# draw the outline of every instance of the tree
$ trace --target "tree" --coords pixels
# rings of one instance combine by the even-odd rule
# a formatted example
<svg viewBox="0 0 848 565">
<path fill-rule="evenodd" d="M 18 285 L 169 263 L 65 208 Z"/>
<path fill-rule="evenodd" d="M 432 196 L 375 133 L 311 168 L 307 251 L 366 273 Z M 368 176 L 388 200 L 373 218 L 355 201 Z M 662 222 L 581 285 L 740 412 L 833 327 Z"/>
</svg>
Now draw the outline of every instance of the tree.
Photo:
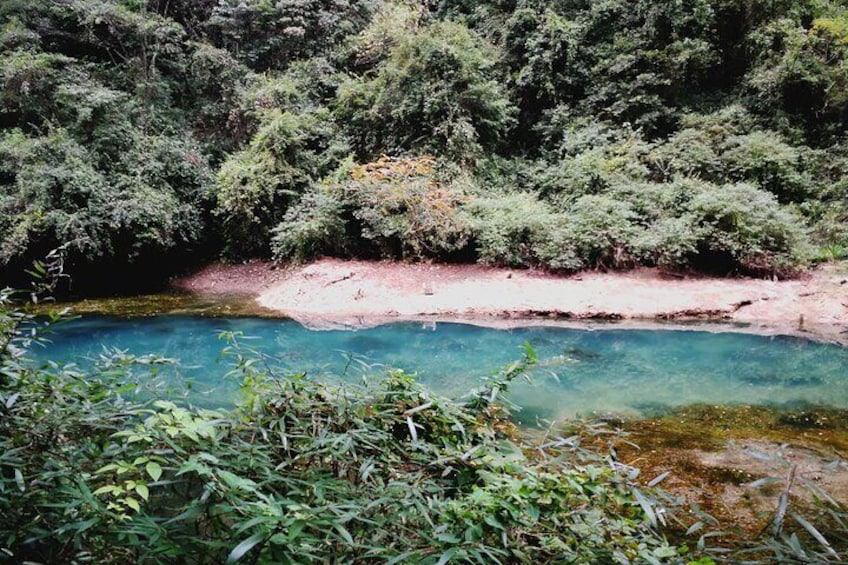
<svg viewBox="0 0 848 565">
<path fill-rule="evenodd" d="M 372 157 L 382 153 L 394 155 L 409 151 L 435 152 L 465 163 L 483 152 L 498 149 L 514 122 L 514 109 L 502 84 L 496 65 L 498 57 L 496 48 L 462 25 L 450 22 L 436 22 L 420 30 L 394 48 L 386 61 L 378 67 L 373 76 L 365 76 L 350 81 L 340 89 L 337 105 L 337 115 L 354 142 L 354 147 L 361 156 Z"/>
</svg>

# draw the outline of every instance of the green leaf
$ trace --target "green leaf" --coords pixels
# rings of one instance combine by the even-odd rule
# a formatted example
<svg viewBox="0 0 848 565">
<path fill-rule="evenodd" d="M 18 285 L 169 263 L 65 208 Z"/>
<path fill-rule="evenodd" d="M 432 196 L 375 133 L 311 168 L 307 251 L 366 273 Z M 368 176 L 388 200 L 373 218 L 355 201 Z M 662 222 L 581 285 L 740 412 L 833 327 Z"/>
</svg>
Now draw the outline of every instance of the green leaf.
<svg viewBox="0 0 848 565">
<path fill-rule="evenodd" d="M 501 530 L 505 529 L 503 525 L 498 521 L 497 517 L 489 514 L 484 517 L 484 522 L 490 526 L 496 529 Z"/>
<path fill-rule="evenodd" d="M 127 497 L 124 501 L 125 504 L 130 508 L 137 512 L 140 512 L 140 506 L 139 502 L 135 499 L 131 497 Z"/>
<path fill-rule="evenodd" d="M 632 491 L 638 503 L 642 508 L 645 514 L 647 521 L 654 527 L 658 527 L 658 520 L 650 502 L 637 488 L 633 488 Z"/>
<path fill-rule="evenodd" d="M 218 470 L 217 472 L 218 476 L 225 485 L 234 490 L 243 490 L 251 492 L 256 490 L 256 483 L 252 480 L 243 478 L 229 471 L 223 470 Z"/>
<path fill-rule="evenodd" d="M 117 487 L 113 485 L 107 485 L 99 488 L 95 490 L 92 494 L 96 496 L 97 495 L 99 495 L 107 493 L 111 493 L 115 491 Z"/>
<path fill-rule="evenodd" d="M 149 491 L 148 487 L 144 484 L 136 484 L 135 489 L 136 493 L 143 499 L 146 501 L 149 499 Z"/>
<path fill-rule="evenodd" d="M 678 552 L 676 548 L 668 546 L 662 546 L 654 549 L 653 553 L 655 557 L 662 558 L 672 558 L 678 556 Z"/>
<path fill-rule="evenodd" d="M 240 543 L 232 550 L 227 559 L 227 563 L 234 563 L 241 559 L 242 557 L 258 544 L 262 543 L 265 538 L 265 532 L 257 532 Z"/>
<path fill-rule="evenodd" d="M 355 545 L 354 540 L 349 531 L 340 524 L 335 524 L 334 526 L 335 528 L 348 545 L 353 546 Z"/>
<path fill-rule="evenodd" d="M 162 474 L 162 470 L 161 466 L 157 463 L 152 461 L 147 463 L 145 467 L 146 471 L 153 481 L 158 481 Z"/>
<path fill-rule="evenodd" d="M 154 402 L 154 406 L 160 409 L 168 411 L 172 411 L 177 410 L 177 406 L 173 402 L 167 401 L 157 400 L 159 401 Z"/>
<path fill-rule="evenodd" d="M 444 565 L 450 561 L 450 559 L 454 557 L 458 552 L 457 548 L 453 547 L 448 549 L 442 553 L 436 565 Z"/>
<path fill-rule="evenodd" d="M 7 409 L 11 409 L 14 405 L 17 400 L 20 396 L 19 392 L 13 394 L 6 400 L 5 405 Z"/>
<path fill-rule="evenodd" d="M 15 481 L 20 491 L 23 492 L 26 490 L 25 486 L 25 482 L 22 474 L 19 469 L 15 468 L 14 473 Z"/>
<path fill-rule="evenodd" d="M 296 540 L 304 529 L 307 524 L 302 520 L 297 520 L 287 529 L 287 537 L 289 542 L 292 542 Z"/>
<path fill-rule="evenodd" d="M 529 342 L 530 341 L 524 342 L 524 349 L 526 358 L 529 363 L 535 364 L 538 360 L 537 354 Z"/>
<path fill-rule="evenodd" d="M 101 474 L 118 469 L 118 466 L 115 464 L 108 464 L 104 466 L 95 471 L 95 474 Z"/>
</svg>

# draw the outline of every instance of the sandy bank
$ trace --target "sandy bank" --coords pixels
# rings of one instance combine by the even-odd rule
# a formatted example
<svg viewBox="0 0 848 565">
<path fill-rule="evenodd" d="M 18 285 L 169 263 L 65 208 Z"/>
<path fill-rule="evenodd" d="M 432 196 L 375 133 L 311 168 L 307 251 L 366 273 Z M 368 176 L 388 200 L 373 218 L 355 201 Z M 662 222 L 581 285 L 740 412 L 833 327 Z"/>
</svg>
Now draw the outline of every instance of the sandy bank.
<svg viewBox="0 0 848 565">
<path fill-rule="evenodd" d="M 777 281 L 742 278 L 680 277 L 667 275 L 651 268 L 622 273 L 587 272 L 571 276 L 558 276 L 531 271 L 489 268 L 477 265 L 436 265 L 325 259 L 305 266 L 274 269 L 264 262 L 233 266 L 213 265 L 191 277 L 176 281 L 176 287 L 205 294 L 243 294 L 255 296 L 260 305 L 313 327 L 368 326 L 393 320 L 420 319 L 473 321 L 492 325 L 543 320 L 626 320 L 632 322 L 710 320 L 747 325 L 748 332 L 806 334 L 844 342 L 848 339 L 848 264 L 826 265 L 797 280 Z"/>
</svg>

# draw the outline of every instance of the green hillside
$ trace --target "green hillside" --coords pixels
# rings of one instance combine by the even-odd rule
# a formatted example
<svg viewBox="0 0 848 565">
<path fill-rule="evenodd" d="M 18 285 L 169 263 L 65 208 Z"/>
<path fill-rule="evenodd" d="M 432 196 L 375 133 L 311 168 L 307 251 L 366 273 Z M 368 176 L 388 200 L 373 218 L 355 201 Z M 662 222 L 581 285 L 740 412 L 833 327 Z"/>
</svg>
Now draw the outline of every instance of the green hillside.
<svg viewBox="0 0 848 565">
<path fill-rule="evenodd" d="M 115 280 L 161 279 L 192 261 L 257 257 L 303 260 L 320 255 L 444 260 L 542 268 L 566 272 L 594 268 L 625 269 L 640 265 L 715 273 L 790 276 L 815 261 L 848 254 L 848 144 L 848 7 L 840 0 L 619 0 L 396 2 L 337 0 L 10 0 L 0 4 L 0 262 L 10 274 L 59 245 L 67 244 L 69 269 L 83 287 L 109 268 Z"/>
</svg>

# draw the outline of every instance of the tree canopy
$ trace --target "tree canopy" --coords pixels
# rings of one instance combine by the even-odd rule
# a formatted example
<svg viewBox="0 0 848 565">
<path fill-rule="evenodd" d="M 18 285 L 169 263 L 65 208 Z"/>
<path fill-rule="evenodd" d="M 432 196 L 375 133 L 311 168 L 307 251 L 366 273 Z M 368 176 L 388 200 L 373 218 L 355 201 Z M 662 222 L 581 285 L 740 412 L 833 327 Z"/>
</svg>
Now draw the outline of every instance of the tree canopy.
<svg viewBox="0 0 848 565">
<path fill-rule="evenodd" d="M 173 268 L 191 258 L 270 256 L 301 260 L 320 254 L 463 260 L 564 270 L 650 265 L 725 273 L 788 275 L 816 260 L 848 255 L 848 201 L 846 129 L 848 106 L 848 7 L 836 0 L 556 1 L 459 0 L 452 2 L 321 0 L 170 0 L 12 0 L 0 6 L 0 260 L 9 273 L 59 244 L 68 243 L 69 267 L 83 274 L 108 266 Z M 432 171 L 405 177 L 398 164 L 428 162 Z M 355 171 L 386 169 L 364 184 Z M 440 241 L 425 242 L 420 227 L 426 223 Z"/>
</svg>

